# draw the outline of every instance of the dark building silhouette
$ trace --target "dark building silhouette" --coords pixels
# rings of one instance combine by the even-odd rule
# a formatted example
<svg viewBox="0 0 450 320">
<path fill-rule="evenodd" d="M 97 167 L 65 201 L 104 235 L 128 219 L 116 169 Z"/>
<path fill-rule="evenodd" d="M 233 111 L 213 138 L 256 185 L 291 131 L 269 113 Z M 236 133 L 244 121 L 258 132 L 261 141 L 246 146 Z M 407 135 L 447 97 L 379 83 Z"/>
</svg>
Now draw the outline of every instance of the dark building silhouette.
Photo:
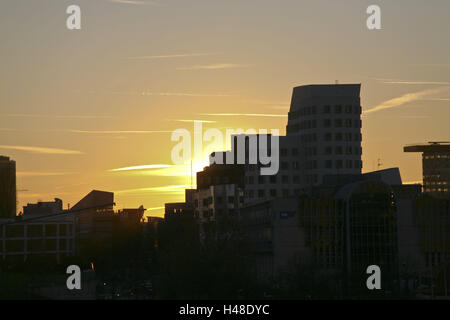
<svg viewBox="0 0 450 320">
<path fill-rule="evenodd" d="M 63 211 L 63 207 L 62 200 L 57 198 L 55 198 L 54 202 L 38 202 L 34 204 L 32 204 L 28 203 L 27 205 L 23 207 L 23 214 L 24 218 L 28 218 L 34 216 L 46 215 L 53 214 L 61 213 Z"/>
<path fill-rule="evenodd" d="M 16 163 L 8 157 L 0 156 L 0 218 L 10 218 L 16 216 Z"/>
</svg>

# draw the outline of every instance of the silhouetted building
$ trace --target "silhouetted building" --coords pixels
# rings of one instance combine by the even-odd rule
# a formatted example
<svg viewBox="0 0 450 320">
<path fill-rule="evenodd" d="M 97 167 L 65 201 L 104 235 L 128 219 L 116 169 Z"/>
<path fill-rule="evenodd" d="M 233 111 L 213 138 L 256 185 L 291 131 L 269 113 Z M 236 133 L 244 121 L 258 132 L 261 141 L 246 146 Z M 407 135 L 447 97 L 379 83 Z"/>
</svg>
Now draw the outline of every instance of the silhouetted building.
<svg viewBox="0 0 450 320">
<path fill-rule="evenodd" d="M 31 216 L 37 216 L 44 215 L 61 213 L 63 211 L 62 200 L 57 198 L 56 197 L 54 202 L 38 202 L 34 204 L 32 204 L 28 203 L 27 205 L 23 207 L 23 215 L 26 219 L 27 218 Z"/>
<path fill-rule="evenodd" d="M 0 252 L 1 260 L 8 264 L 16 264 L 24 262 L 31 262 L 39 264 L 50 264 L 59 263 L 65 258 L 74 255 L 76 250 L 75 235 L 75 216 L 67 213 L 62 210 L 62 201 L 56 198 L 54 202 L 40 202 L 36 204 L 28 204 L 23 211 L 28 213 L 19 219 L 0 219 Z"/>
<path fill-rule="evenodd" d="M 16 163 L 8 157 L 0 156 L 0 218 L 11 218 L 16 216 Z"/>
<path fill-rule="evenodd" d="M 70 209 L 76 212 L 77 253 L 77 254 L 88 258 L 92 258 L 103 254 L 107 254 L 111 253 L 112 247 L 113 225 L 114 215 L 113 207 L 114 203 L 114 193 L 102 191 L 93 190 Z"/>
<path fill-rule="evenodd" d="M 260 174 L 260 169 L 263 165 L 259 162 L 260 134 L 242 134 L 232 135 L 231 150 L 222 152 L 225 159 L 227 154 L 231 152 L 236 160 L 238 152 L 245 152 L 244 195 L 244 204 L 249 204 L 264 200 L 301 194 L 302 189 L 322 184 L 324 175 L 360 175 L 362 167 L 361 125 L 360 84 L 335 84 L 331 85 L 308 85 L 294 88 L 292 98 L 286 132 L 286 136 L 279 136 L 279 169 L 277 174 L 264 176 Z M 258 156 L 258 164 L 252 164 L 248 161 L 252 152 L 256 152 Z M 262 143 L 263 147 L 268 149 L 270 154 L 274 152 L 269 134 L 267 141 L 267 146 Z"/>
<path fill-rule="evenodd" d="M 423 191 L 436 197 L 443 198 L 450 198 L 450 143 L 431 142 L 427 145 L 412 145 L 404 147 L 404 152 L 422 152 L 423 183 Z"/>
<path fill-rule="evenodd" d="M 361 123 L 360 84 L 330 84 L 326 85 L 307 85 L 294 88 L 286 131 L 286 136 L 298 136 L 297 144 L 300 170 L 304 177 L 301 185 L 305 186 L 321 184 L 323 175 L 328 174 L 357 174 L 361 173 L 362 164 L 361 159 L 361 144 L 362 138 L 361 131 L 362 121 Z"/>
</svg>

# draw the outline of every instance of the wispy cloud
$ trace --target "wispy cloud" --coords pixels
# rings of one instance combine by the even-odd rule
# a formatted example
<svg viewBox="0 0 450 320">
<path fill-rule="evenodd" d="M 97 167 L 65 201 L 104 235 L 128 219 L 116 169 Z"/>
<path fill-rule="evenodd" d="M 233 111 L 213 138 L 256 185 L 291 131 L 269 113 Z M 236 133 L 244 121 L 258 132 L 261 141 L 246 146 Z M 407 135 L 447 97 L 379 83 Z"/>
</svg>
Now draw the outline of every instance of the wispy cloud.
<svg viewBox="0 0 450 320">
<path fill-rule="evenodd" d="M 386 81 L 382 83 L 391 84 L 398 84 L 415 85 L 450 85 L 450 82 L 446 82 L 430 81 Z"/>
<path fill-rule="evenodd" d="M 56 148 L 40 147 L 29 146 L 7 145 L 0 145 L 0 149 L 6 149 L 24 151 L 33 153 L 46 154 L 70 155 L 79 154 L 83 154 L 83 152 L 74 150 L 60 149 Z"/>
<path fill-rule="evenodd" d="M 152 96 L 166 96 L 187 97 L 234 97 L 237 95 L 224 94 L 220 93 L 216 94 L 212 93 L 213 94 L 207 93 L 191 93 L 169 92 L 150 92 L 146 91 L 136 92 L 128 92 L 114 91 L 116 92 L 111 92 L 112 94 L 123 95 L 131 95 Z"/>
<path fill-rule="evenodd" d="M 202 65 L 197 65 L 177 68 L 177 70 L 212 70 L 225 69 L 238 68 L 242 68 L 249 67 L 249 65 L 236 64 L 230 63 L 220 63 L 222 64 Z"/>
<path fill-rule="evenodd" d="M 216 55 L 216 53 L 185 53 L 181 54 L 174 54 L 158 55 L 140 56 L 128 57 L 128 59 L 161 59 L 180 58 L 188 57 L 207 56 Z"/>
<path fill-rule="evenodd" d="M 164 209 L 166 208 L 163 206 L 161 207 L 157 207 L 147 208 L 147 211 L 152 211 Z"/>
<path fill-rule="evenodd" d="M 122 4 L 137 5 L 158 5 L 158 3 L 154 1 L 150 1 L 132 0 L 107 0 L 110 2 Z"/>
<path fill-rule="evenodd" d="M 17 174 L 17 176 L 30 176 L 34 177 L 34 176 L 38 177 L 45 176 L 59 176 L 68 175 L 79 174 L 76 172 L 33 172 L 19 171 L 15 174 Z"/>
<path fill-rule="evenodd" d="M 79 130 L 71 129 L 66 131 L 69 131 L 67 132 L 86 134 L 143 134 L 162 133 L 170 133 L 173 131 L 163 130 Z"/>
<path fill-rule="evenodd" d="M 11 117 L 20 117 L 41 118 L 57 118 L 66 119 L 64 118 L 71 119 L 96 119 L 109 118 L 113 118 L 112 116 L 98 115 L 66 115 L 46 114 L 30 114 L 14 113 L 10 113 L 8 114 L 1 114 L 0 116 Z"/>
<path fill-rule="evenodd" d="M 216 116 L 227 116 L 225 117 L 232 116 L 239 116 L 258 117 L 287 117 L 287 115 L 285 114 L 273 114 L 255 113 L 202 113 L 199 115 Z"/>
<path fill-rule="evenodd" d="M 115 192 L 116 194 L 133 193 L 149 193 L 147 192 L 154 193 L 171 194 L 175 194 L 184 193 L 184 189 L 192 187 L 189 185 L 168 185 L 170 186 L 150 187 L 138 188 L 134 189 L 130 189 L 120 190 Z"/>
<path fill-rule="evenodd" d="M 422 100 L 429 101 L 450 101 L 450 98 L 430 98 L 426 99 L 424 99 Z"/>
<path fill-rule="evenodd" d="M 167 121 L 172 121 L 183 122 L 187 122 L 191 123 L 195 122 L 208 123 L 215 123 L 218 121 L 208 120 L 204 120 L 188 119 L 167 119 Z"/>
<path fill-rule="evenodd" d="M 445 88 L 429 89 L 412 93 L 408 93 L 396 98 L 391 99 L 384 102 L 368 110 L 364 110 L 362 113 L 367 114 L 383 110 L 388 109 L 399 107 L 408 103 L 419 100 L 426 96 L 438 93 L 448 89 L 448 87 L 443 87 Z"/>
<path fill-rule="evenodd" d="M 130 171 L 137 170 L 154 169 L 158 169 L 171 167 L 171 165 L 163 164 L 153 164 L 149 165 L 142 165 L 126 167 L 113 169 L 107 170 L 111 172 Z"/>
</svg>

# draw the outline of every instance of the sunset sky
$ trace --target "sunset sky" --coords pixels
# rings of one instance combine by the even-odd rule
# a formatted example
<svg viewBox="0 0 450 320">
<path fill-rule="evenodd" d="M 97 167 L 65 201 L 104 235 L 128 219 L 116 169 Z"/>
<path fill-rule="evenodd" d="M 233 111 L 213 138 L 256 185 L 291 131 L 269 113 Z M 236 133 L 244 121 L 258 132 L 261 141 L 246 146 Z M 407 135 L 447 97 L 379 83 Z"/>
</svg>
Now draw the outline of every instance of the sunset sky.
<svg viewBox="0 0 450 320">
<path fill-rule="evenodd" d="M 375 171 L 377 159 L 381 158 L 382 168 L 399 167 L 404 182 L 421 181 L 421 159 L 419 154 L 403 153 L 404 144 L 450 140 L 450 19 L 450 0 L 399 0 L 391 1 L 335 0 L 141 0 L 1 0 L 0 5 L 0 155 L 10 156 L 17 164 L 18 212 L 27 202 L 50 201 L 57 197 L 73 205 L 92 189 L 114 191 L 117 208 L 145 206 L 149 215 L 162 216 L 165 202 L 183 201 L 185 188 L 190 186 L 190 164 L 173 166 L 170 151 L 176 143 L 170 140 L 172 130 L 183 128 L 193 131 L 193 120 L 204 120 L 203 128 L 232 128 L 279 129 L 284 136 L 292 88 L 300 85 L 330 83 L 362 83 L 361 97 L 363 109 L 363 171 Z M 382 31 L 366 29 L 366 8 L 371 4 L 379 4 L 382 14 Z M 71 3 L 81 6 L 81 30 L 68 30 L 66 9 Z M 207 157 L 194 160 L 194 169 L 201 169 Z"/>
</svg>

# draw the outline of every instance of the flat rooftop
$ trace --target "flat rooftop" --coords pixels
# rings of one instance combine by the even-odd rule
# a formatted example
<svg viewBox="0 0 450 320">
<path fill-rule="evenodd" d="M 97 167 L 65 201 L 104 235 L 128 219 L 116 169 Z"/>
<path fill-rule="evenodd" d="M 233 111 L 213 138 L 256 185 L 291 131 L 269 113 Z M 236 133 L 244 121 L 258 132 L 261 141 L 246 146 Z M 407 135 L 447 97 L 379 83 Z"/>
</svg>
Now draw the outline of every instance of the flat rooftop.
<svg viewBox="0 0 450 320">
<path fill-rule="evenodd" d="M 430 142 L 427 144 L 416 144 L 404 146 L 404 152 L 415 152 L 434 153 L 445 153 L 450 152 L 450 142 Z"/>
</svg>

